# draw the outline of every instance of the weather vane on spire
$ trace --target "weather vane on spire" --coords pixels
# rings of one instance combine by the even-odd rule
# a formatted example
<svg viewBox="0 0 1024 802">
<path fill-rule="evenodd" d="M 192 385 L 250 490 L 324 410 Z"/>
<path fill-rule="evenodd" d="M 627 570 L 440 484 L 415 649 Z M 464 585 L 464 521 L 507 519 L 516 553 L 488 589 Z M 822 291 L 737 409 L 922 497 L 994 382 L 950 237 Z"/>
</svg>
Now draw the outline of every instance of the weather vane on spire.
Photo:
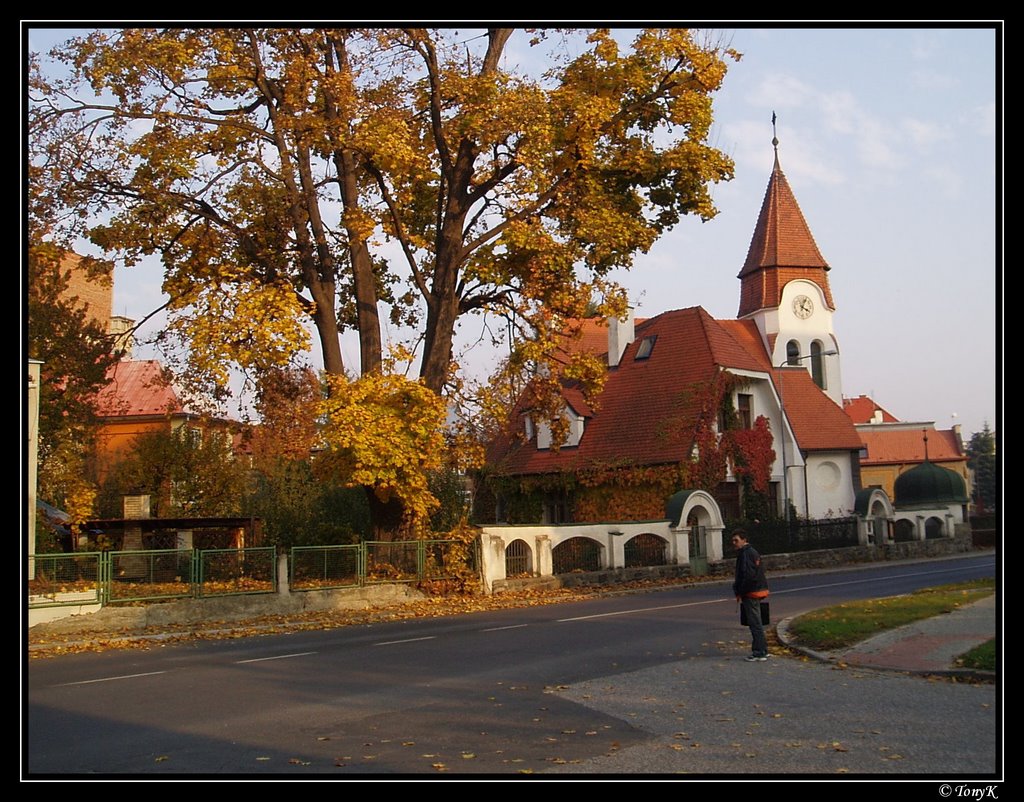
<svg viewBox="0 0 1024 802">
<path fill-rule="evenodd" d="M 772 143 L 777 155 L 777 149 L 779 142 L 777 138 L 776 129 L 776 114 L 773 109 L 772 117 L 773 135 Z"/>
</svg>

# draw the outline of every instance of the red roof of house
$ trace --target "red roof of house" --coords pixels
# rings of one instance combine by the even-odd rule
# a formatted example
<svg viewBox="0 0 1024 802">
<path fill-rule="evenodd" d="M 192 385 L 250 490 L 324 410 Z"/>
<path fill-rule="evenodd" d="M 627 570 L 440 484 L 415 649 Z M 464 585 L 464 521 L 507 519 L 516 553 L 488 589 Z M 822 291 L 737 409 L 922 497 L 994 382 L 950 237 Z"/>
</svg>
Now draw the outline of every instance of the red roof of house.
<svg viewBox="0 0 1024 802">
<path fill-rule="evenodd" d="M 843 408 L 846 413 L 855 424 L 863 424 L 875 422 L 874 417 L 876 411 L 881 412 L 881 422 L 891 423 L 898 422 L 898 419 L 867 396 L 861 395 L 856 398 L 843 398 Z"/>
<path fill-rule="evenodd" d="M 118 417 L 181 414 L 185 412 L 181 402 L 167 378 L 159 362 L 152 360 L 124 360 L 112 365 L 107 374 L 108 384 L 97 394 L 97 414 L 101 417 Z"/>
<path fill-rule="evenodd" d="M 804 451 L 827 450 L 859 450 L 861 446 L 860 434 L 842 409 L 815 385 L 809 371 L 801 367 L 776 369 L 776 378 L 781 381 L 782 402 L 799 448 Z"/>
<path fill-rule="evenodd" d="M 504 440 L 493 445 L 489 461 L 499 471 L 511 474 L 529 474 L 571 470 L 597 464 L 661 464 L 677 462 L 689 457 L 695 420 L 700 410 L 700 392 L 721 368 L 772 374 L 772 364 L 753 321 L 716 321 L 701 306 L 664 313 L 636 325 L 636 340 L 627 347 L 618 366 L 607 373 L 605 385 L 594 411 L 579 408 L 574 396 L 569 403 L 579 414 L 589 417 L 579 446 L 539 450 L 534 442 Z M 782 371 L 785 406 L 801 449 L 858 450 L 862 444 L 849 418 L 814 384 L 806 370 Z M 647 338 L 655 338 L 648 359 L 636 359 L 638 347 Z"/>
<path fill-rule="evenodd" d="M 608 332 L 609 328 L 607 320 L 601 317 L 572 319 L 568 321 L 568 333 L 560 338 L 560 350 L 567 356 L 578 353 L 588 353 L 598 355 L 606 354 L 608 350 Z M 636 318 L 633 325 L 638 326 L 646 320 L 645 318 Z"/>
<path fill-rule="evenodd" d="M 924 436 L 927 435 L 927 457 L 932 462 L 962 461 L 967 459 L 953 430 L 929 430 L 899 428 L 889 429 L 859 429 L 858 433 L 867 449 L 867 456 L 860 459 L 863 465 L 916 463 L 923 462 L 925 458 L 925 445 Z"/>
</svg>

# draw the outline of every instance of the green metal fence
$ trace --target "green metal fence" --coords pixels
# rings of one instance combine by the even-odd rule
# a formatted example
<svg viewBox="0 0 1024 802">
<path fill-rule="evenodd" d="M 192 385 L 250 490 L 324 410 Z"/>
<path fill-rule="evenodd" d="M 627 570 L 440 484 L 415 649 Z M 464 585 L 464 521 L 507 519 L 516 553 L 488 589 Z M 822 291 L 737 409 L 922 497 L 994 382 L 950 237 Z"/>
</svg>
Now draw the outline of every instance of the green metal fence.
<svg viewBox="0 0 1024 802">
<path fill-rule="evenodd" d="M 102 603 L 103 578 L 100 552 L 82 552 L 69 554 L 61 553 L 35 555 L 29 559 L 28 586 L 30 606 L 37 607 L 63 606 Z"/>
<path fill-rule="evenodd" d="M 277 556 L 275 547 L 261 547 L 244 549 L 215 549 L 196 552 L 198 567 L 198 595 L 202 597 L 246 594 L 271 593 L 277 591 Z"/>
<path fill-rule="evenodd" d="M 335 546 L 311 546 L 293 547 L 291 551 L 289 585 L 291 590 L 301 591 L 351 587 L 360 585 L 365 572 L 365 549 L 360 545 L 339 545 Z"/>
<path fill-rule="evenodd" d="M 107 566 L 104 599 L 106 603 L 117 603 L 193 597 L 195 593 L 196 583 L 194 566 L 195 554 L 193 550 L 162 549 L 143 551 L 112 551 L 104 554 L 104 561 Z"/>
<path fill-rule="evenodd" d="M 368 541 L 361 544 L 365 551 L 365 564 L 364 581 L 368 583 L 397 582 L 411 582 L 449 579 L 457 576 L 466 569 L 476 571 L 478 564 L 476 547 L 468 547 L 463 541 L 447 540 L 385 541 Z"/>
<path fill-rule="evenodd" d="M 278 590 L 277 555 L 274 546 L 242 549 L 170 549 L 38 555 L 30 559 L 29 607 L 108 604 L 274 592 Z M 367 542 L 355 545 L 293 547 L 290 554 L 288 575 L 290 590 L 302 591 L 358 586 L 370 583 L 445 580 L 479 570 L 478 546 L 455 540 L 425 540 L 421 541 Z"/>
</svg>

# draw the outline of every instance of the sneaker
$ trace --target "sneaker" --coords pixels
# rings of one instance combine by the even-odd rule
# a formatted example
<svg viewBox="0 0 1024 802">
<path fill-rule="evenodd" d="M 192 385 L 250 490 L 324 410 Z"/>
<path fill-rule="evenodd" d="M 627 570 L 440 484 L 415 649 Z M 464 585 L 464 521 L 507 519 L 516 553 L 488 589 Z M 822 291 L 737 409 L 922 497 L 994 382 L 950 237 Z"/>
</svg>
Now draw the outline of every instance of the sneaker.
<svg viewBox="0 0 1024 802">
<path fill-rule="evenodd" d="M 746 662 L 766 662 L 768 658 L 765 656 L 760 656 L 751 654 L 744 658 Z"/>
</svg>

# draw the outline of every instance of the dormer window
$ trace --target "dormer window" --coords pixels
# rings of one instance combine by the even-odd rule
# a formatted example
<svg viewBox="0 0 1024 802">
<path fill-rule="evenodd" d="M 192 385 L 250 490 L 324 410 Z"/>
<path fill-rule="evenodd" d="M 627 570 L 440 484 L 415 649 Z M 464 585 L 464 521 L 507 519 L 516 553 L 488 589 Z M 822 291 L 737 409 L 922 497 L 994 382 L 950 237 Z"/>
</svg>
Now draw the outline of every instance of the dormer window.
<svg viewBox="0 0 1024 802">
<path fill-rule="evenodd" d="M 648 359 L 652 352 L 658 335 L 653 335 L 644 338 L 639 345 L 634 359 L 638 361 Z"/>
<path fill-rule="evenodd" d="M 574 412 L 571 408 L 567 408 L 564 417 L 568 424 L 568 430 L 560 447 L 575 447 L 579 445 L 585 430 L 585 419 Z M 537 423 L 536 429 L 538 450 L 546 450 L 553 447 L 553 434 L 549 423 L 542 421 Z"/>
</svg>

